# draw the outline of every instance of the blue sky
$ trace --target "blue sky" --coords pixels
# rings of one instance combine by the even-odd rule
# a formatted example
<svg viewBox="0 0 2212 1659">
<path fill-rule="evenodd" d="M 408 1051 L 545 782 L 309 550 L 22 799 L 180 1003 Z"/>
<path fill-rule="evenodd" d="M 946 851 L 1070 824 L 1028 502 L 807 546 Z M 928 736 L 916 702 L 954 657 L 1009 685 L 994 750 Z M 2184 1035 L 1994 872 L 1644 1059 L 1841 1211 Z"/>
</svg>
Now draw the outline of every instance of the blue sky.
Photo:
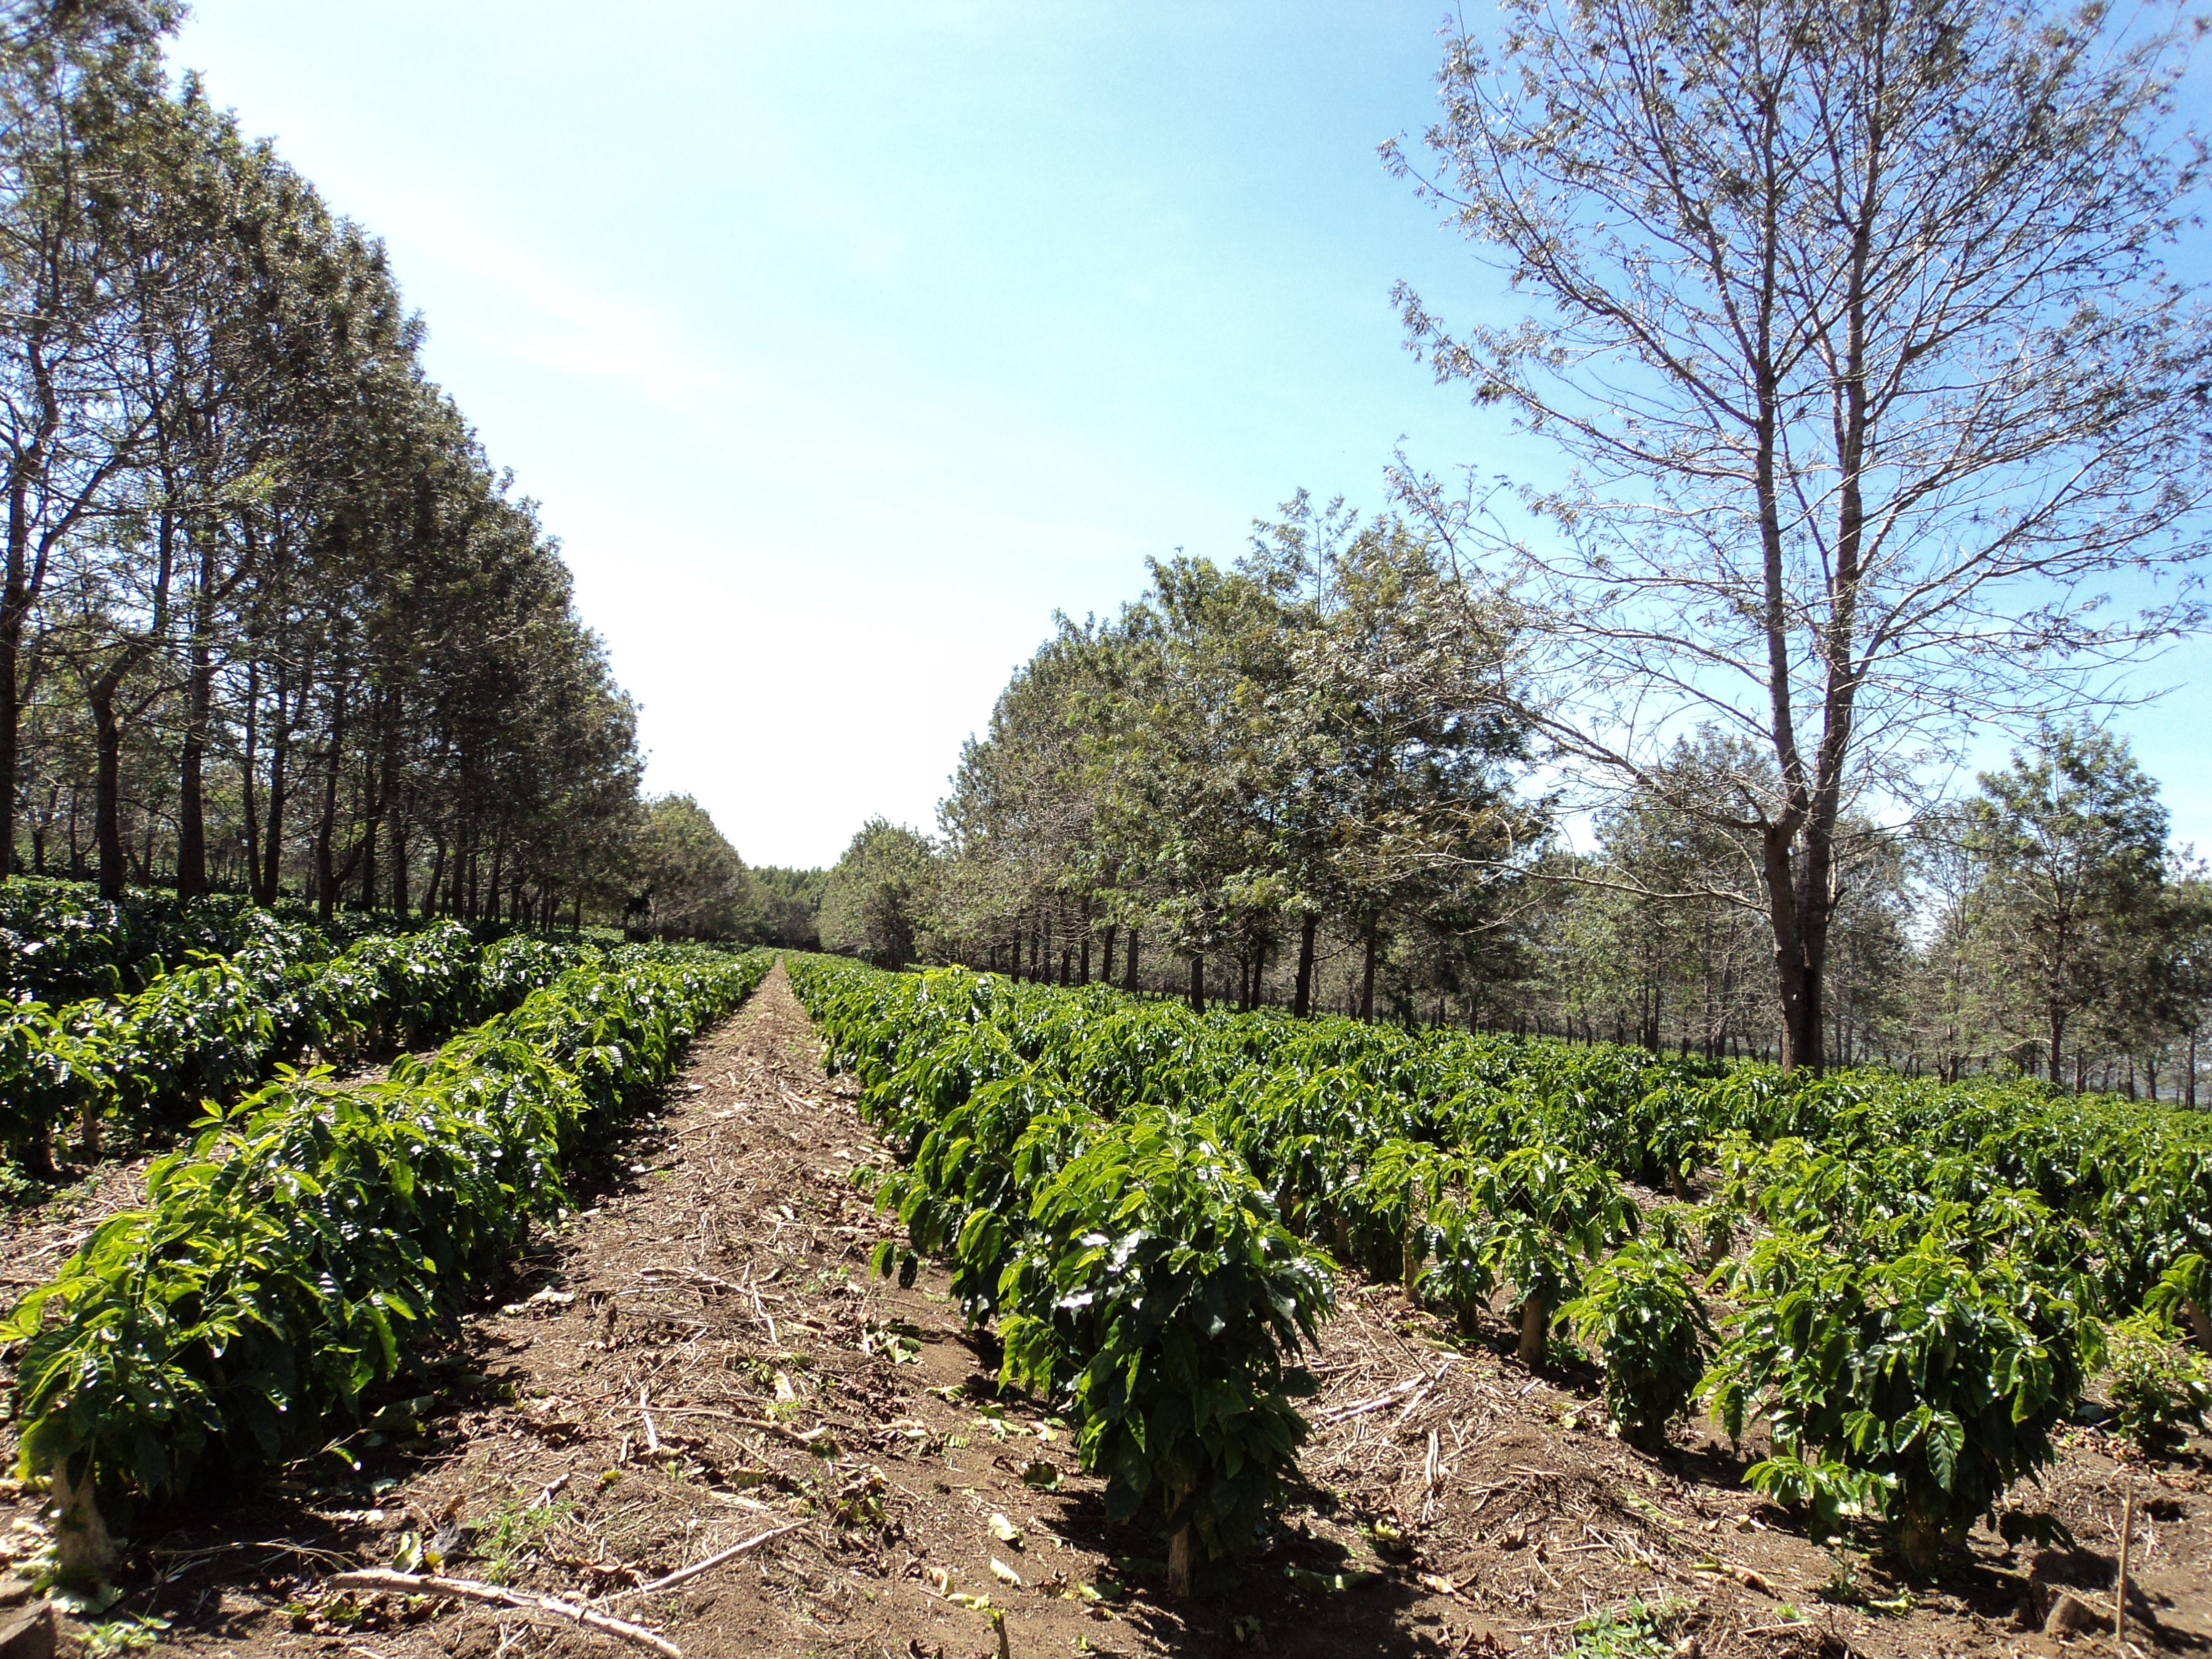
<svg viewBox="0 0 2212 1659">
<path fill-rule="evenodd" d="M 1498 303 L 1492 282 L 1375 157 L 1376 145 L 1430 118 L 1438 0 L 1330 5 L 910 0 L 818 7 L 738 3 L 605 5 L 198 0 L 173 57 L 388 246 L 403 286 L 430 325 L 427 360 L 563 541 L 583 609 L 641 707 L 652 788 L 695 793 L 752 863 L 827 863 L 871 812 L 928 826 L 962 741 L 1060 610 L 1109 611 L 1141 591 L 1147 555 L 1237 553 L 1249 522 L 1300 486 L 1379 505 L 1382 470 L 1401 441 L 1419 465 L 1526 471 L 1544 459 L 1405 354 L 1387 294 L 1401 276 L 1455 319 Z M 2179 834 L 2212 848 L 2212 769 L 2197 759 L 2205 699 L 2194 689 L 2121 723 L 2166 789 Z M 2158 678 L 2189 681 L 2209 658 L 2194 651 Z"/>
</svg>

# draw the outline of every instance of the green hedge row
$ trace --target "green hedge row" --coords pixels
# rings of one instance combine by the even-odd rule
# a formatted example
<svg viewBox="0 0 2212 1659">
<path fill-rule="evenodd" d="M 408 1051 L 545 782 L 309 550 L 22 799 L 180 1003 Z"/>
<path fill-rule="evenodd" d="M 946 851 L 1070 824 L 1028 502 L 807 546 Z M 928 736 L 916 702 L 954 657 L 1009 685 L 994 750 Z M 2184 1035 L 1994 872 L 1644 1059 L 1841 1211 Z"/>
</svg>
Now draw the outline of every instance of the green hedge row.
<svg viewBox="0 0 2212 1659">
<path fill-rule="evenodd" d="M 1331 1308 L 1331 1265 L 1284 1229 L 1271 1201 L 1206 1115 L 1139 1103 L 1104 1118 L 1060 1074 L 1024 1060 L 980 1012 L 968 975 L 889 975 L 819 957 L 793 962 L 793 986 L 828 1040 L 832 1064 L 860 1077 L 863 1112 L 907 1152 L 906 1165 L 881 1182 L 878 1198 L 905 1221 L 911 1246 L 897 1269 L 910 1280 L 920 1249 L 952 1257 L 955 1290 L 975 1322 L 996 1316 L 1005 1343 L 1004 1380 L 1058 1400 L 1077 1426 L 1085 1466 L 1106 1474 L 1109 1516 L 1148 1524 L 1168 1541 L 1170 1587 L 1188 1591 L 1195 1547 L 1218 1556 L 1249 1545 L 1306 1431 L 1290 1399 L 1311 1385 L 1293 1364 Z M 890 1272 L 899 1254 L 885 1245 L 877 1267 Z"/>
<path fill-rule="evenodd" d="M 1751 1472 L 1761 1487 L 1836 1521 L 1847 1511 L 1881 1515 L 1921 1561 L 2056 1455 L 2052 1437 L 2101 1361 L 2104 1321 L 2177 1309 L 2201 1324 L 2202 1261 L 2212 1245 L 2212 1123 L 2176 1108 L 2054 1096 L 2033 1085 L 1996 1080 L 1946 1085 L 1871 1073 L 1786 1079 L 1767 1068 L 1657 1060 L 1642 1051 L 1215 1012 L 949 971 L 892 979 L 824 963 L 793 975 L 910 1161 L 893 1185 L 916 1249 L 948 1253 L 972 1317 L 998 1313 L 1016 1291 L 1001 1218 L 1042 1213 L 1064 1110 L 1122 1122 L 1161 1112 L 1194 1115 L 1292 1230 L 1471 1323 L 1504 1288 L 1520 1309 L 1523 1355 L 1534 1360 L 1554 1322 L 1571 1324 L 1606 1364 L 1608 1407 L 1625 1434 L 1653 1443 L 1701 1396 L 1732 1431 L 1763 1419 L 1777 1450 Z M 1710 1181 L 1704 1202 L 1639 1210 L 1621 1190 L 1624 1178 L 1687 1189 Z M 1747 1261 L 1706 1272 L 1747 1228 L 1756 1241 Z"/>
<path fill-rule="evenodd" d="M 619 1129 L 675 1066 L 685 1041 L 750 994 L 774 958 L 629 950 L 588 957 L 508 1012 L 463 1033 L 428 1060 L 402 1058 L 386 1081 L 346 1091 L 296 1078 L 273 1084 L 208 1122 L 191 1147 L 159 1160 L 149 1172 L 146 1206 L 104 1222 L 54 1280 L 23 1298 L 0 1328 L 0 1337 L 24 1343 L 15 1390 L 24 1471 L 55 1473 L 66 1502 L 96 1491 L 102 1505 L 179 1494 L 210 1474 L 228 1474 L 318 1449 L 359 1425 L 363 1390 L 395 1373 L 410 1332 L 451 1323 L 472 1289 L 521 1248 L 532 1221 L 553 1218 L 566 1203 L 563 1180 Z"/>
<path fill-rule="evenodd" d="M 327 924 L 317 925 L 312 907 L 289 899 L 266 909 L 238 895 L 207 894 L 186 901 L 165 890 L 132 889 L 118 899 L 104 898 L 92 884 L 47 878 L 11 877 L 0 880 L 0 1000 L 64 1003 L 95 997 L 131 994 L 200 956 L 229 957 L 257 946 L 301 961 L 325 957 L 371 934 L 405 931 L 405 926 L 389 915 L 342 910 Z"/>
<path fill-rule="evenodd" d="M 140 994 L 54 1007 L 35 1002 L 0 1005 L 0 1146 L 17 1166 L 51 1170 L 53 1133 L 65 1122 L 78 1122 L 88 1154 L 96 1152 L 101 1121 L 114 1117 L 140 1133 L 182 1126 L 205 1100 L 225 1101 L 265 1079 L 276 1066 L 309 1058 L 336 1062 L 434 1041 L 462 1025 L 514 1005 L 574 958 L 576 949 L 518 937 L 480 948 L 465 927 L 448 921 L 412 934 L 366 939 L 335 957 L 303 960 L 267 944 L 159 975 Z M 319 936 L 307 935 L 307 948 L 319 948 Z"/>
</svg>

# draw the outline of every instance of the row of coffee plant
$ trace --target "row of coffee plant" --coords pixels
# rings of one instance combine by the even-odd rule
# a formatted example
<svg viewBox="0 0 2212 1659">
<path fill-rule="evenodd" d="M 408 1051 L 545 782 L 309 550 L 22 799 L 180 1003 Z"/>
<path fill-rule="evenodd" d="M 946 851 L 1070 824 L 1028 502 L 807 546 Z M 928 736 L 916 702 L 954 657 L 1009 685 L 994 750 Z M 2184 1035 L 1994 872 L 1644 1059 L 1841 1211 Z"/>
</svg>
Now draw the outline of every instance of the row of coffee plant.
<svg viewBox="0 0 2212 1659">
<path fill-rule="evenodd" d="M 1556 1325 L 1569 1325 L 1605 1364 L 1608 1409 L 1625 1435 L 1656 1443 L 1701 1395 L 1732 1433 L 1763 1420 L 1776 1448 L 1750 1478 L 1832 1526 L 1846 1513 L 1879 1514 L 1921 1562 L 2053 1455 L 2052 1431 L 2079 1403 L 2112 1320 L 2160 1340 L 2170 1310 L 2201 1325 L 2212 1211 L 2212 1138 L 2204 1118 L 2177 1109 L 2055 1097 L 2031 1084 L 1917 1084 L 1878 1075 L 1788 1079 L 1767 1069 L 1655 1060 L 1642 1051 L 1215 1013 L 952 973 L 896 981 L 818 963 L 795 973 L 842 1062 L 860 1069 L 876 1115 L 912 1158 L 890 1186 L 917 1249 L 951 1250 L 971 1316 L 989 1316 L 1014 1285 L 998 1240 L 1046 1213 L 1053 1143 L 1038 1115 L 1066 1101 L 1103 1119 L 1162 1110 L 1200 1123 L 1290 1229 L 1473 1325 L 1504 1292 L 1532 1361 Z M 1623 1182 L 1674 1190 L 1633 1202 Z"/>
<path fill-rule="evenodd" d="M 57 1003 L 135 993 L 203 954 L 226 957 L 258 946 L 302 960 L 330 956 L 370 933 L 402 931 L 390 915 L 341 910 L 328 922 L 316 926 L 312 908 L 290 900 L 264 908 L 244 896 L 210 893 L 183 900 L 166 890 L 133 889 L 117 898 L 103 897 L 94 884 L 48 878 L 12 877 L 0 881 L 0 1000 Z"/>
<path fill-rule="evenodd" d="M 200 1480 L 316 1450 L 361 1426 L 363 1390 L 398 1372 L 410 1334 L 450 1326 L 476 1288 L 521 1248 L 532 1222 L 553 1218 L 568 1202 L 563 1183 L 594 1151 L 605 1147 L 672 1072 L 689 1037 L 741 1003 L 769 970 L 772 957 L 636 948 L 585 958 L 514 1008 L 455 1037 L 429 1059 L 402 1057 L 385 1080 L 345 1091 L 297 1077 L 272 1083 L 207 1123 L 194 1143 L 149 1168 L 145 1206 L 104 1222 L 54 1279 L 18 1304 L 0 1334 L 22 1344 L 15 1405 L 26 1470 L 52 1473 L 65 1509 L 63 1543 L 80 1571 L 102 1567 L 104 1521 L 140 1498 L 176 1496 Z"/>
<path fill-rule="evenodd" d="M 74 1120 L 87 1158 L 98 1155 L 103 1121 L 116 1121 L 140 1138 L 181 1129 L 204 1101 L 226 1102 L 268 1077 L 277 1065 L 307 1059 L 337 1063 L 434 1042 L 463 1025 L 515 1005 L 573 961 L 576 949 L 518 937 L 482 948 L 463 926 L 447 921 L 412 934 L 368 937 L 334 957 L 319 934 L 255 942 L 227 958 L 210 958 L 155 977 L 145 990 L 117 999 L 96 997 L 58 1007 L 32 1002 L 0 1005 L 0 1146 L 17 1168 L 51 1170 L 56 1131 Z"/>
<path fill-rule="evenodd" d="M 792 984 L 827 1036 L 834 1063 L 861 1078 L 863 1111 L 909 1154 L 904 1166 L 882 1179 L 878 1197 L 905 1218 L 913 1249 L 879 1249 L 877 1267 L 912 1280 L 919 1249 L 951 1257 L 956 1291 L 975 1322 L 996 1318 L 1004 1342 L 1006 1381 L 1066 1400 L 1086 1466 L 1106 1473 L 1109 1516 L 1152 1527 L 1167 1541 L 1170 1588 L 1188 1593 L 1198 1547 L 1218 1556 L 1252 1536 L 1306 1431 L 1290 1399 L 1304 1374 L 1289 1367 L 1332 1306 L 1328 1266 L 1280 1225 L 1271 1200 L 1207 1116 L 1129 1096 L 1105 1116 L 1048 1056 L 1034 1058 L 988 1018 L 991 981 L 959 973 L 899 977 L 817 957 L 793 963 Z"/>
</svg>

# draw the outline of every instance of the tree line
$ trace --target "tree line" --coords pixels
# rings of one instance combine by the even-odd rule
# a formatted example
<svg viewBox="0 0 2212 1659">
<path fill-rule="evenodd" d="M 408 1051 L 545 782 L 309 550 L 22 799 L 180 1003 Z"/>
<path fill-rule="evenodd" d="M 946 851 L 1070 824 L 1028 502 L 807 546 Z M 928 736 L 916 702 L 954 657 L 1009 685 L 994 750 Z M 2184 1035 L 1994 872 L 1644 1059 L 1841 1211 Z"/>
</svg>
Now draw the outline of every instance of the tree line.
<svg viewBox="0 0 2212 1659">
<path fill-rule="evenodd" d="M 884 965 L 951 961 L 1057 983 L 1104 982 L 1209 1001 L 1643 1044 L 1657 1051 L 1780 1060 L 1789 1046 L 1770 975 L 1759 840 L 1717 832 L 1705 803 L 1766 759 L 1710 726 L 1679 742 L 1648 784 L 1577 822 L 1534 760 L 1514 676 L 1525 623 L 1455 577 L 1443 552 L 1395 519 L 1366 522 L 1297 500 L 1230 570 L 1190 557 L 1155 567 L 1152 591 L 1109 623 L 1064 622 L 1003 691 L 987 732 L 968 744 L 933 837 L 878 819 L 866 826 L 820 886 L 822 942 Z M 1824 1051 L 1833 1060 L 1948 1077 L 1997 1070 L 2195 1102 L 2200 1036 L 2212 1011 L 2212 880 L 2170 836 L 2156 785 L 2110 732 L 2081 724 L 2045 726 L 1973 793 L 1887 828 L 1855 816 L 1839 823 Z"/>
<path fill-rule="evenodd" d="M 0 595 L 0 842 L 15 869 L 94 878 L 111 894 L 129 882 L 306 895 L 326 914 L 340 902 L 543 922 L 626 899 L 641 772 L 633 709 L 574 605 L 559 549 L 421 363 L 422 323 L 406 307 L 379 244 L 207 98 L 193 79 L 169 88 L 161 40 L 178 13 L 161 5 L 18 3 L 0 10 L 0 454 L 6 573 Z"/>
<path fill-rule="evenodd" d="M 1329 994 L 1356 1012 L 1396 1011 L 1768 1054 L 1787 1067 L 1875 1057 L 1946 1070 L 2005 1063 L 2074 1083 L 2167 1077 L 2195 1029 L 2198 879 L 2166 839 L 2154 791 L 2100 730 L 2136 665 L 2209 620 L 2201 577 L 2212 487 L 2212 318 L 2178 250 L 2199 234 L 2204 153 L 2178 106 L 2194 28 L 2185 18 L 2019 0 L 1508 3 L 1494 38 L 1455 27 L 1446 40 L 1436 124 L 1382 153 L 1527 313 L 1456 326 L 1408 286 L 1395 290 L 1407 344 L 1443 382 L 1505 414 L 1556 464 L 1517 483 L 1471 464 L 1459 480 L 1391 468 L 1392 514 L 1360 527 L 1301 502 L 1231 571 L 1183 559 L 1158 568 L 1147 600 L 1110 624 L 1068 625 L 1016 678 L 957 776 L 934 848 L 874 825 L 848 856 L 858 940 L 1080 979 L 1091 957 L 1171 956 L 1191 997 Z M 2025 744 L 1970 804 L 1931 805 L 1928 779 L 1961 771 L 1994 732 Z"/>
</svg>

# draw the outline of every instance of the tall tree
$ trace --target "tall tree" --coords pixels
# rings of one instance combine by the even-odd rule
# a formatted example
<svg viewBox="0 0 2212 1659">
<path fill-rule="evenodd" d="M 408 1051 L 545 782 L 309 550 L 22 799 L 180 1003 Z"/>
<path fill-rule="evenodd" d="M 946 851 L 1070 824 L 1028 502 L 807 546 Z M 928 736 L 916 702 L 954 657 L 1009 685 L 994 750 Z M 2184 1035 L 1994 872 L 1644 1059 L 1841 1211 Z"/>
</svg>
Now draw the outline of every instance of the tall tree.
<svg viewBox="0 0 2212 1659">
<path fill-rule="evenodd" d="M 163 93 L 155 36 L 173 17 L 169 7 L 31 4 L 0 8 L 0 491 L 4 491 L 4 572 L 0 574 L 0 876 L 13 866 L 22 704 L 21 659 L 26 635 L 66 544 L 89 526 L 141 442 L 152 410 L 134 392 L 136 324 L 116 216 L 100 212 L 100 199 L 127 171 L 128 144 L 116 142 Z"/>
<path fill-rule="evenodd" d="M 2008 1010 L 2044 1042 L 2048 1078 L 2062 1084 L 2067 1041 L 2077 1019 L 2101 1019 L 2107 1039 L 2155 1024 L 2180 1029 L 2193 1012 L 2191 951 L 2195 894 L 2167 887 L 2167 811 L 2124 742 L 2093 727 L 2048 727 L 2002 771 L 1982 775 L 1982 796 L 1972 804 L 1966 838 L 1984 872 L 1972 903 L 1978 933 Z"/>
<path fill-rule="evenodd" d="M 928 842 L 915 831 L 877 817 L 864 825 L 823 882 L 819 917 L 820 934 L 824 948 L 856 955 L 880 967 L 899 969 L 915 960 L 934 908 L 935 858 Z"/>
<path fill-rule="evenodd" d="M 2105 608 L 2112 573 L 2167 568 L 2197 554 L 2209 469 L 2203 389 L 2212 376 L 2212 328 L 2163 264 L 2197 179 L 2195 151 L 2168 138 L 2185 26 L 2122 34 L 2107 9 L 2012 0 L 1510 1 L 1498 58 L 1466 35 L 1449 44 L 1431 175 L 1394 145 L 1386 153 L 1540 309 L 1520 324 L 1455 333 L 1401 285 L 1409 343 L 1435 369 L 1559 444 L 1576 471 L 1529 500 L 1550 526 L 1517 548 L 1515 577 L 1556 645 L 1531 706 L 1560 755 L 1632 781 L 1688 720 L 1712 719 L 1772 755 L 1771 788 L 1709 805 L 1717 822 L 1758 839 L 1788 1064 L 1822 1064 L 1822 982 L 1838 894 L 1836 837 L 1859 786 L 1901 783 L 1921 759 L 1977 723 L 2015 721 L 2093 699 L 2113 661 L 2202 617 L 2194 603 L 2155 603 L 2131 616 Z M 1480 502 L 1407 477 L 1407 492 L 1455 537 L 1484 537 Z"/>
<path fill-rule="evenodd" d="M 746 933 L 757 921 L 758 908 L 744 861 L 692 796 L 671 794 L 647 802 L 637 840 L 634 866 L 642 885 L 632 902 L 655 937 L 731 939 Z"/>
<path fill-rule="evenodd" d="M 1281 637 L 1255 654 L 1250 701 L 1262 709 L 1242 787 L 1262 801 L 1286 889 L 1283 904 L 1301 923 L 1296 1012 L 1308 1012 L 1316 920 L 1331 914 L 1350 921 L 1361 944 L 1359 1016 L 1372 1018 L 1382 939 L 1395 920 L 1419 917 L 1468 934 L 1492 920 L 1480 897 L 1488 884 L 1515 873 L 1538 836 L 1542 816 L 1512 799 L 1513 775 L 1525 757 L 1526 725 L 1515 708 L 1515 628 L 1510 609 L 1478 596 L 1456 579 L 1437 544 L 1391 516 L 1361 524 L 1338 502 L 1317 512 L 1303 495 L 1287 503 L 1282 520 L 1262 527 L 1240 570 L 1273 597 Z"/>
</svg>

